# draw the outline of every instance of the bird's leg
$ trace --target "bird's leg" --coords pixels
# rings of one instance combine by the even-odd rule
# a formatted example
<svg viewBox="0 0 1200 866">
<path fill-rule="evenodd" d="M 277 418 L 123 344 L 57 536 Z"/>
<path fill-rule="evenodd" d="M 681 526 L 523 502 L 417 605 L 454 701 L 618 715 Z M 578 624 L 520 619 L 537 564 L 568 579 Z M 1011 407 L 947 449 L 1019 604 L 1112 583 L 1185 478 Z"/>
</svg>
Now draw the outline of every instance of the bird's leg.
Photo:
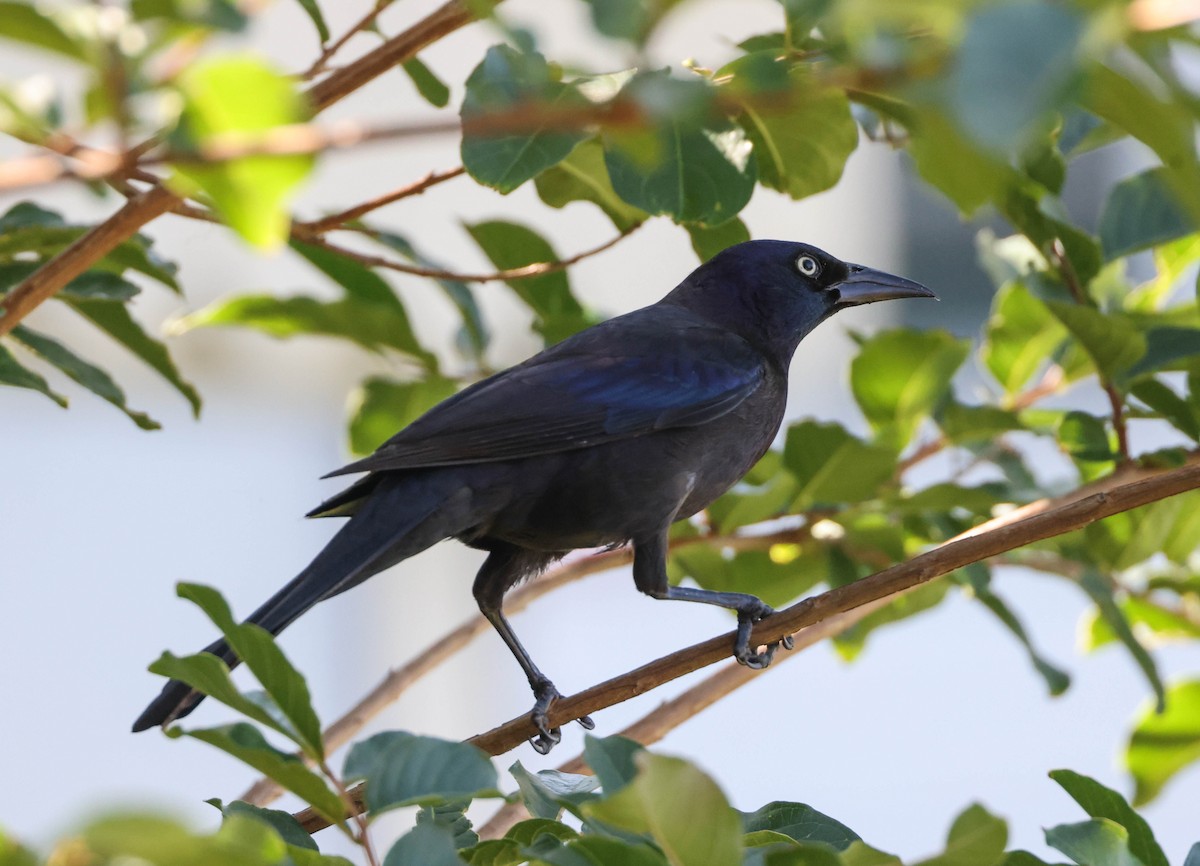
<svg viewBox="0 0 1200 866">
<path fill-rule="evenodd" d="M 550 679 L 541 672 L 516 636 L 502 611 L 502 598 L 506 589 L 523 576 L 521 549 L 515 548 L 493 549 L 476 577 L 473 592 L 481 612 L 492 625 L 513 654 L 527 676 L 535 701 L 530 717 L 539 732 L 538 737 L 530 741 L 535 750 L 546 755 L 561 739 L 561 728 L 549 726 L 547 715 L 551 706 L 561 695 Z M 589 716 L 583 716 L 576 720 L 584 729 L 591 730 L 596 726 Z"/>
<path fill-rule="evenodd" d="M 633 573 L 636 586 L 640 591 L 658 599 L 681 600 L 717 605 L 737 611 L 738 623 L 733 654 L 739 663 L 757 669 L 769 667 L 778 646 L 791 650 L 795 643 L 790 635 L 767 646 L 760 655 L 749 645 L 754 623 L 774 613 L 774 609 L 755 596 L 745 593 L 725 592 L 669 585 L 666 567 L 668 534 L 665 528 L 655 536 L 634 541 Z"/>
</svg>

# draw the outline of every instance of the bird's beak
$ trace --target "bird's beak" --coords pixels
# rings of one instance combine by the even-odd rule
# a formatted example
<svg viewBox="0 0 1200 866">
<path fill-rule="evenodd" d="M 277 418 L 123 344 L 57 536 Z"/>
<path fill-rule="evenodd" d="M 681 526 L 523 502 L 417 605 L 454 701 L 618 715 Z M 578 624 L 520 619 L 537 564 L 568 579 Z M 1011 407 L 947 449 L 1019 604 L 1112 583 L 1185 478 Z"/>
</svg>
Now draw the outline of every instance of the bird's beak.
<svg viewBox="0 0 1200 866">
<path fill-rule="evenodd" d="M 933 292 L 919 283 L 897 276 L 862 266 L 850 264 L 848 277 L 830 287 L 840 295 L 836 306 L 845 307 L 871 303 L 884 300 L 906 298 L 937 298 Z"/>
</svg>

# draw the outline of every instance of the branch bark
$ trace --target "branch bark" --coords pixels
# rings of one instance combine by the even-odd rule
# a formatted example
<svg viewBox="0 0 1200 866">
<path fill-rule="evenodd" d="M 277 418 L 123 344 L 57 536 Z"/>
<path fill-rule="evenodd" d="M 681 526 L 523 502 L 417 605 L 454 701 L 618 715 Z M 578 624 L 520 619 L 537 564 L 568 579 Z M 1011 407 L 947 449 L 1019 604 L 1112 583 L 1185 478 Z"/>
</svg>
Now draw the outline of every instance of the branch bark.
<svg viewBox="0 0 1200 866">
<path fill-rule="evenodd" d="M 8 333 L 35 308 L 102 259 L 122 242 L 132 236 L 145 224 L 169 210 L 178 202 L 178 198 L 164 187 L 157 186 L 130 200 L 112 216 L 86 233 L 11 290 L 0 302 L 0 336 Z"/>
<path fill-rule="evenodd" d="M 920 585 L 962 567 L 1035 542 L 1075 531 L 1099 520 L 1188 491 L 1200 489 L 1200 459 L 1194 454 L 1185 466 L 1169 470 L 1132 469 L 1120 472 L 1059 498 L 1032 503 L 972 529 L 938 547 L 858 581 L 803 600 L 757 624 L 752 640 L 765 645 L 869 604 L 884 603 Z M 624 701 L 691 672 L 729 657 L 734 636 L 731 632 L 684 649 L 556 702 L 550 709 L 549 723 L 558 726 Z M 537 734 L 526 714 L 467 740 L 490 755 L 501 755 Z M 309 833 L 328 825 L 309 809 L 295 815 Z M 364 786 L 354 788 L 355 801 L 362 807 Z"/>
</svg>

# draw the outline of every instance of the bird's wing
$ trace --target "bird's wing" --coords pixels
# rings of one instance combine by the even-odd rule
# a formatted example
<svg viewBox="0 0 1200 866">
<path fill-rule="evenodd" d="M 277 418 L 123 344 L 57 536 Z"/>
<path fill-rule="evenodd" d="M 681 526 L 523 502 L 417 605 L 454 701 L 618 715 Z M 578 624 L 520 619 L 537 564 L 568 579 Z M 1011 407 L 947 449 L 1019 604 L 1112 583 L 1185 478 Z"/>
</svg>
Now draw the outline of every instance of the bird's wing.
<svg viewBox="0 0 1200 866">
<path fill-rule="evenodd" d="M 732 410 L 758 387 L 764 376 L 761 357 L 740 338 L 711 326 L 663 332 L 651 328 L 639 339 L 585 339 L 572 345 L 564 344 L 475 385 L 439 405 L 401 431 L 370 456 L 335 471 L 331 475 L 508 460 L 571 450 L 668 428 L 702 424 Z"/>
</svg>

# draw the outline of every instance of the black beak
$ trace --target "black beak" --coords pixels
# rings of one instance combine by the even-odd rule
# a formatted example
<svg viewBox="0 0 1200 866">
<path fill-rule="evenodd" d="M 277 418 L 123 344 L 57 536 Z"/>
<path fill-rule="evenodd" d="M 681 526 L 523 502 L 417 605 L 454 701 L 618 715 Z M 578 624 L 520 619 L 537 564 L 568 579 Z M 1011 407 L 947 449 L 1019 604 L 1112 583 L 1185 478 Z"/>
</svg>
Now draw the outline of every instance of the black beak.
<svg viewBox="0 0 1200 866">
<path fill-rule="evenodd" d="M 838 307 L 847 307 L 891 299 L 912 298 L 929 298 L 938 299 L 932 291 L 920 284 L 907 279 L 859 265 L 849 264 L 849 275 L 843 280 L 830 287 L 839 294 Z"/>
</svg>

